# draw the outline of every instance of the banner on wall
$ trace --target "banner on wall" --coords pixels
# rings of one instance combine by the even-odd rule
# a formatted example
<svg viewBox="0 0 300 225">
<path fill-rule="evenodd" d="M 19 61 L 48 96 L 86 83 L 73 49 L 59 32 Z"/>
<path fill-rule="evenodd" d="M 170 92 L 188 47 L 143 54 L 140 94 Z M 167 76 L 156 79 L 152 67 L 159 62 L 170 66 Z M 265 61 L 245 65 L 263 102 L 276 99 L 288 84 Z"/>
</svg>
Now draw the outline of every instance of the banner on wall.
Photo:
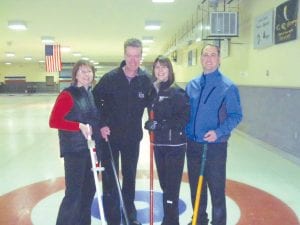
<svg viewBox="0 0 300 225">
<path fill-rule="evenodd" d="M 273 19 L 274 15 L 273 10 L 271 10 L 267 12 L 257 17 L 256 16 L 254 27 L 254 39 L 253 37 L 254 43 L 254 48 L 264 48 L 272 45 L 273 43 Z"/>
<path fill-rule="evenodd" d="M 281 4 L 276 8 L 275 23 L 275 29 L 274 33 L 275 37 L 275 44 L 277 44 L 289 41 L 294 40 L 297 38 L 297 34 L 298 4 L 298 0 L 290 0 Z"/>
</svg>

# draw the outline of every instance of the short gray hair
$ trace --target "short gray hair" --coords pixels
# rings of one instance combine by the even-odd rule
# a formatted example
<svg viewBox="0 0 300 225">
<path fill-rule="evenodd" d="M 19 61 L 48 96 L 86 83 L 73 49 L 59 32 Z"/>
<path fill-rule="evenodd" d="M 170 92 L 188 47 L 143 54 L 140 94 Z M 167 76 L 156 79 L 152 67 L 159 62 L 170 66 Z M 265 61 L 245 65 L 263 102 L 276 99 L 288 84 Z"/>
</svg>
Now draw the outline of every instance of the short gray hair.
<svg viewBox="0 0 300 225">
<path fill-rule="evenodd" d="M 129 46 L 139 48 L 143 49 L 142 48 L 142 43 L 139 39 L 135 38 L 129 38 L 131 39 L 127 39 L 124 43 L 124 54 L 125 52 L 127 47 Z"/>
</svg>

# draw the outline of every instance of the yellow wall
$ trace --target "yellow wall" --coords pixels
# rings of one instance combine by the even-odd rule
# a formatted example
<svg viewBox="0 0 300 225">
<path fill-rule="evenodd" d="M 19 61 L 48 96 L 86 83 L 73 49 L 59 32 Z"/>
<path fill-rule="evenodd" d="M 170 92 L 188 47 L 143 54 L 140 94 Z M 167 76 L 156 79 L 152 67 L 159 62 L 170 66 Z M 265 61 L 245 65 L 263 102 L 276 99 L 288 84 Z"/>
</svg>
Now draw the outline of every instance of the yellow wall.
<svg viewBox="0 0 300 225">
<path fill-rule="evenodd" d="M 222 58 L 221 67 L 221 71 L 239 85 L 267 86 L 282 87 L 300 87 L 300 76 L 299 72 L 300 56 L 300 39 L 276 45 L 261 49 L 253 49 L 253 30 L 255 18 L 283 3 L 286 0 L 272 0 L 268 1 L 254 0 L 240 0 L 239 19 L 239 37 L 235 37 L 230 40 L 229 49 L 229 57 Z M 58 79 L 58 73 L 46 73 L 43 64 L 31 63 L 25 63 L 17 66 L 13 66 L 0 65 L 0 82 L 4 82 L 4 76 L 11 75 L 25 75 L 28 82 L 36 81 L 37 82 L 45 82 L 45 76 L 54 76 L 57 83 Z M 177 82 L 187 82 L 197 75 L 201 73 L 201 66 L 198 57 L 196 66 L 187 66 L 187 55 L 189 50 L 193 49 L 197 49 L 199 53 L 203 43 L 199 42 L 178 50 L 178 58 L 177 63 L 173 63 Z M 300 19 L 298 19 L 298 34 L 300 29 L 299 23 Z M 300 12 L 297 17 L 300 18 Z"/>
<path fill-rule="evenodd" d="M 22 76 L 26 76 L 26 81 L 29 82 L 45 82 L 46 80 L 46 76 L 54 76 L 54 80 L 57 84 L 58 78 L 58 73 L 49 73 L 45 72 L 45 69 L 44 64 L 32 63 L 22 63 L 24 64 L 10 65 L 1 65 L 0 70 L 0 82 L 4 82 L 5 75 L 6 76 L 18 76 L 16 75 Z"/>
<path fill-rule="evenodd" d="M 253 1 L 241 0 L 239 15 L 239 37 L 232 38 L 230 41 L 229 50 L 229 56 L 225 58 L 222 58 L 221 67 L 221 71 L 229 77 L 235 82 L 240 85 L 266 86 L 283 87 L 300 87 L 300 43 L 299 34 L 297 40 L 292 41 L 260 49 L 253 49 L 253 30 L 255 18 L 279 5 L 285 1 L 280 0 L 264 1 L 257 0 Z M 195 44 L 184 50 L 178 51 L 178 63 L 174 63 L 174 66 L 176 74 L 176 80 L 179 82 L 187 82 L 201 72 L 201 66 L 199 63 L 195 66 L 189 67 L 186 65 L 187 51 L 192 48 L 200 48 L 201 44 Z M 300 13 L 298 13 L 298 35 L 300 28 L 299 23 Z M 179 58 L 186 58 L 183 61 Z"/>
</svg>

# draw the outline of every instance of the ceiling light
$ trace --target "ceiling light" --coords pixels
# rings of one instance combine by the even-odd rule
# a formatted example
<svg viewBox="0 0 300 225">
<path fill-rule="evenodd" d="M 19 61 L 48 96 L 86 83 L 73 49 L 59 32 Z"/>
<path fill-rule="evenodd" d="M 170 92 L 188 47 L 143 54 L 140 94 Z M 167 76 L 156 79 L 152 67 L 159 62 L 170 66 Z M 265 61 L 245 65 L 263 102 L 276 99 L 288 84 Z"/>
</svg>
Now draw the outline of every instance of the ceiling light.
<svg viewBox="0 0 300 225">
<path fill-rule="evenodd" d="M 81 55 L 81 53 L 77 52 L 73 52 L 73 56 L 80 57 Z"/>
<path fill-rule="evenodd" d="M 8 25 L 9 29 L 20 31 L 27 30 L 27 26 L 25 22 L 21 21 L 8 21 Z"/>
<path fill-rule="evenodd" d="M 27 56 L 23 58 L 27 61 L 31 61 L 33 59 L 31 58 L 33 57 Z"/>
<path fill-rule="evenodd" d="M 11 65 L 13 63 L 9 62 L 5 62 L 6 65 Z"/>
<path fill-rule="evenodd" d="M 195 41 L 196 42 L 200 42 L 202 40 L 201 37 L 197 37 Z"/>
<path fill-rule="evenodd" d="M 15 55 L 15 53 L 11 52 L 7 52 L 5 53 L 6 57 L 14 57 Z"/>
<path fill-rule="evenodd" d="M 71 48 L 67 46 L 63 46 L 60 48 L 61 52 L 70 52 L 71 50 Z"/>
<path fill-rule="evenodd" d="M 153 43 L 154 41 L 153 37 L 143 37 L 142 39 L 142 43 L 147 44 Z"/>
<path fill-rule="evenodd" d="M 47 44 L 55 43 L 54 42 L 54 37 L 48 36 L 43 36 L 41 37 L 42 43 Z"/>
<path fill-rule="evenodd" d="M 152 0 L 153 3 L 171 3 L 175 1 L 176 0 Z"/>
<path fill-rule="evenodd" d="M 148 30 L 160 30 L 161 26 L 160 25 L 160 21 L 146 21 L 145 24 L 145 29 Z"/>
</svg>

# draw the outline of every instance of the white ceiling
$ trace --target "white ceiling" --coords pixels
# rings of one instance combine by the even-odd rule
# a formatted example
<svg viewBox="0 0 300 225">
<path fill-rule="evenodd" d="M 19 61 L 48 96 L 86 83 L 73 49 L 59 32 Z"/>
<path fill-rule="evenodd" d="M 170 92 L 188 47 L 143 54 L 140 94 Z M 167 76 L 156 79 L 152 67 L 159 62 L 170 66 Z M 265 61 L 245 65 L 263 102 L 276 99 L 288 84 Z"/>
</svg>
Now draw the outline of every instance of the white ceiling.
<svg viewBox="0 0 300 225">
<path fill-rule="evenodd" d="M 44 46 L 41 40 L 41 36 L 51 36 L 55 37 L 55 41 L 63 46 L 70 46 L 71 52 L 67 53 L 62 53 L 62 58 L 63 62 L 73 62 L 78 60 L 78 57 L 73 57 L 72 52 L 80 52 L 85 56 L 98 62 L 119 62 L 123 56 L 123 43 L 125 39 L 132 37 L 142 38 L 144 36 L 153 36 L 155 41 L 153 44 L 149 45 L 150 50 L 144 61 L 152 62 L 158 54 L 163 54 L 172 38 L 180 31 L 196 12 L 200 0 L 177 0 L 173 3 L 154 3 L 150 0 L 0 0 L 0 67 L 4 66 L 5 62 L 9 61 L 13 63 L 25 63 L 24 57 L 29 56 L 33 57 L 32 62 L 37 62 L 44 59 Z M 13 31 L 8 29 L 7 25 L 9 20 L 22 20 L 26 22 L 28 26 L 28 31 Z M 144 26 L 145 20 L 158 20 L 162 22 L 160 31 L 145 31 Z M 15 57 L 9 59 L 5 55 L 6 51 L 15 53 Z"/>
</svg>

